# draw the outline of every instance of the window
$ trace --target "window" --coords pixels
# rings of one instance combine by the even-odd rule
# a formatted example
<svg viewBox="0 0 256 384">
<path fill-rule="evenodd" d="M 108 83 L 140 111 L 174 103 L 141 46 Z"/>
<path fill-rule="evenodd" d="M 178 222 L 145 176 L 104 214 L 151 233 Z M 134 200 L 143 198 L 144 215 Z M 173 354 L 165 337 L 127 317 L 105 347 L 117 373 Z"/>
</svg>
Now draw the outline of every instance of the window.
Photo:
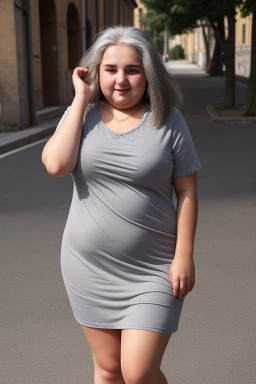
<svg viewBox="0 0 256 384">
<path fill-rule="evenodd" d="M 246 25 L 244 24 L 242 24 L 242 44 L 245 44 L 246 42 Z"/>
</svg>

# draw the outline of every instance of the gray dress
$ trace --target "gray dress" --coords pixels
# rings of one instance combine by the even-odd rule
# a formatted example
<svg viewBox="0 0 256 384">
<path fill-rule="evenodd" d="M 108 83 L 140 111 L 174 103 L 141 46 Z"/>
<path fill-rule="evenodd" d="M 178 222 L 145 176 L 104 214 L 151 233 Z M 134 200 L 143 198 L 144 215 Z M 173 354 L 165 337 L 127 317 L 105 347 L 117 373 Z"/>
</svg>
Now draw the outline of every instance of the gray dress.
<svg viewBox="0 0 256 384">
<path fill-rule="evenodd" d="M 64 282 L 75 318 L 79 323 L 93 328 L 116 329 L 140 329 L 164 333 L 172 333 L 177 330 L 183 301 L 174 297 L 169 277 L 169 269 L 175 253 L 176 233 L 176 211 L 172 199 L 172 182 L 174 177 L 180 177 L 196 172 L 200 167 L 186 123 L 178 110 L 172 109 L 162 125 L 158 128 L 149 124 L 150 113 L 148 105 L 140 124 L 126 133 L 115 133 L 102 123 L 100 113 L 100 105 L 97 103 L 85 116 L 77 165 L 72 174 L 74 185 L 72 202 L 62 241 L 61 264 Z"/>
</svg>

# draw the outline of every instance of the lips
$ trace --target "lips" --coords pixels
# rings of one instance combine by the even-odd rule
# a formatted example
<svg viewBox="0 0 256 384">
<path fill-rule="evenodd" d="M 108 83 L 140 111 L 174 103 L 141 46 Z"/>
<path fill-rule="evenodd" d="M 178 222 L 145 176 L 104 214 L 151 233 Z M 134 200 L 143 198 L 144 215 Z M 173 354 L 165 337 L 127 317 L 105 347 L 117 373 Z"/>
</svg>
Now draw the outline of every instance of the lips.
<svg viewBox="0 0 256 384">
<path fill-rule="evenodd" d="M 120 92 L 120 93 L 129 91 L 129 89 L 115 89 L 115 91 Z"/>
</svg>

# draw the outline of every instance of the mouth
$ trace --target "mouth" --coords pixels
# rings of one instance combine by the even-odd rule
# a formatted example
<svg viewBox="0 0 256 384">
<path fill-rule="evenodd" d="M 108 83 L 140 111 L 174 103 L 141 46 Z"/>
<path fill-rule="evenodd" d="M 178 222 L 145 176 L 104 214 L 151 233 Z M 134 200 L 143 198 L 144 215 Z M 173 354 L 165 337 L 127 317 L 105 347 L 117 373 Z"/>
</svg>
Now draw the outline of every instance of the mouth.
<svg viewBox="0 0 256 384">
<path fill-rule="evenodd" d="M 123 93 L 124 91 L 124 93 L 130 90 L 128 89 L 116 89 L 114 90 L 120 93 Z"/>
</svg>

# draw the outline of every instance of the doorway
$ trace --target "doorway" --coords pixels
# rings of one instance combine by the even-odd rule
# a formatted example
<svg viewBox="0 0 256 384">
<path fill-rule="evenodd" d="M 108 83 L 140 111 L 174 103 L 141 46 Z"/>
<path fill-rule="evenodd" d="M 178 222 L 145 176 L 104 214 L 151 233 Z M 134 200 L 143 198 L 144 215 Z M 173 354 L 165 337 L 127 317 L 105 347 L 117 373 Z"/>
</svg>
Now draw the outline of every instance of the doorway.
<svg viewBox="0 0 256 384">
<path fill-rule="evenodd" d="M 41 53 L 42 76 L 43 94 L 43 102 L 45 107 L 48 106 L 59 105 L 59 88 L 58 53 L 57 24 L 57 19 L 55 5 L 53 0 L 40 0 L 39 3 L 40 27 Z"/>
<path fill-rule="evenodd" d="M 80 22 L 78 13 L 76 8 L 74 4 L 72 3 L 71 3 L 68 8 L 67 15 L 67 23 L 68 45 L 68 66 L 69 70 L 73 70 L 78 64 L 79 59 L 81 58 L 82 52 L 82 39 Z"/>
</svg>

